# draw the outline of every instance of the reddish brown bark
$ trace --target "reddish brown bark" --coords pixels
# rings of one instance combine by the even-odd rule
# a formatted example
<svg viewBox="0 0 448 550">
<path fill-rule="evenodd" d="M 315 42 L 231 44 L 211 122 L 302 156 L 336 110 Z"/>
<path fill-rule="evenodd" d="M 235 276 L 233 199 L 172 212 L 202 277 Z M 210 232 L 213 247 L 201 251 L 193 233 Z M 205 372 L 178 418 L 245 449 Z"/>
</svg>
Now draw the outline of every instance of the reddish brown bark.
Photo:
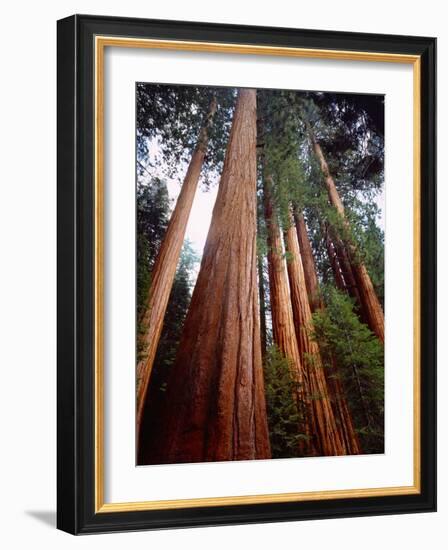
<svg viewBox="0 0 448 550">
<path fill-rule="evenodd" d="M 339 432 L 341 436 L 346 449 L 346 454 L 362 454 L 362 450 L 358 435 L 355 430 L 351 414 L 348 405 L 343 384 L 340 377 L 340 370 L 334 362 L 331 366 L 326 368 L 326 376 L 331 400 L 336 419 L 340 430 Z"/>
<path fill-rule="evenodd" d="M 346 293 L 355 300 L 358 314 L 363 323 L 367 323 L 368 316 L 364 309 L 364 304 L 360 295 L 350 259 L 344 244 L 341 239 L 337 236 L 336 232 L 328 225 L 324 228 L 322 224 L 322 229 L 324 236 L 328 255 L 337 287 Z"/>
<path fill-rule="evenodd" d="M 332 270 L 336 285 L 339 290 L 343 292 L 347 292 L 347 288 L 345 282 L 342 272 L 342 270 L 337 253 L 335 247 L 328 234 L 325 237 L 325 241 L 327 252 Z"/>
<path fill-rule="evenodd" d="M 365 266 L 358 257 L 358 253 L 355 244 L 347 238 L 344 243 L 346 247 L 355 282 L 359 293 L 361 308 L 365 315 L 368 326 L 381 342 L 384 342 L 384 314 L 380 303 L 378 299 L 369 275 Z M 322 150 L 319 144 L 312 135 L 313 147 L 321 168 L 323 175 L 330 202 L 342 218 L 348 233 L 349 229 L 349 223 L 345 216 L 345 211 L 334 181 Z"/>
<path fill-rule="evenodd" d="M 322 306 L 322 301 L 320 293 L 316 269 L 311 246 L 308 236 L 305 220 L 302 212 L 295 211 L 294 216 L 300 250 L 305 278 L 306 285 L 311 311 L 314 312 Z"/>
<path fill-rule="evenodd" d="M 149 463 L 172 463 L 270 458 L 270 448 L 267 424 L 261 356 L 256 254 L 256 90 L 243 89 L 239 92 L 223 170 L 200 270 L 185 323 L 178 352 L 168 383 L 166 409 L 160 420 L 160 437 Z"/>
<path fill-rule="evenodd" d="M 274 212 L 270 189 L 271 184 L 268 176 L 264 183 L 265 218 L 267 227 L 268 265 L 270 296 L 273 336 L 274 341 L 281 353 L 289 360 L 292 377 L 297 383 L 298 389 L 296 399 L 303 418 L 298 430 L 308 438 L 300 441 L 299 452 L 305 455 L 319 454 L 320 448 L 315 437 L 316 431 L 313 420 L 313 411 L 310 398 L 310 386 L 306 371 L 301 359 L 294 322 L 289 285 L 280 231 L 275 212 Z"/>
<path fill-rule="evenodd" d="M 368 324 L 369 315 L 366 309 L 365 301 L 362 299 L 357 280 L 356 281 L 354 266 L 350 259 L 349 255 L 345 246 L 341 239 L 334 233 L 332 244 L 336 254 L 340 272 L 344 280 L 345 289 L 349 296 L 354 299 L 357 312 L 360 319 L 363 323 Z"/>
<path fill-rule="evenodd" d="M 162 329 L 165 314 L 176 271 L 177 265 L 184 240 L 186 228 L 206 152 L 208 139 L 208 132 L 217 107 L 215 97 L 211 103 L 206 123 L 201 130 L 196 148 L 192 156 L 179 196 L 151 274 L 151 281 L 146 308 L 141 320 L 142 331 L 138 338 L 139 357 L 136 376 L 137 381 L 136 394 L 136 432 L 139 439 L 144 406 L 153 364 Z"/>
<path fill-rule="evenodd" d="M 313 422 L 315 430 L 316 446 L 319 450 L 319 454 L 329 456 L 347 454 L 347 450 L 335 419 L 330 399 L 319 349 L 317 344 L 310 336 L 310 331 L 312 327 L 312 315 L 307 290 L 297 234 L 291 217 L 291 224 L 285 232 L 285 239 L 287 255 L 287 267 L 290 287 L 292 307 L 298 344 L 302 363 L 307 371 L 313 416 Z"/>
<path fill-rule="evenodd" d="M 339 435 L 344 447 L 345 454 L 359 454 L 362 452 L 358 436 L 355 430 L 351 414 L 348 405 L 339 369 L 336 363 L 333 360 L 330 365 L 326 365 L 323 369 L 327 384 L 328 392 L 336 422 L 339 429 Z M 317 281 L 317 272 L 307 231 L 305 226 L 303 226 L 299 243 L 299 251 L 303 259 L 302 249 L 311 251 L 310 265 L 310 269 L 304 272 L 305 284 L 311 272 L 312 279 L 306 285 L 307 289 L 313 281 Z M 338 258 L 332 242 L 328 234 L 326 234 L 330 260 L 334 266 L 336 283 L 341 286 L 341 290 L 345 290 L 345 284 L 340 269 Z M 320 308 L 324 307 L 323 302 L 321 302 Z M 300 279 L 296 275 L 296 279 Z"/>
</svg>

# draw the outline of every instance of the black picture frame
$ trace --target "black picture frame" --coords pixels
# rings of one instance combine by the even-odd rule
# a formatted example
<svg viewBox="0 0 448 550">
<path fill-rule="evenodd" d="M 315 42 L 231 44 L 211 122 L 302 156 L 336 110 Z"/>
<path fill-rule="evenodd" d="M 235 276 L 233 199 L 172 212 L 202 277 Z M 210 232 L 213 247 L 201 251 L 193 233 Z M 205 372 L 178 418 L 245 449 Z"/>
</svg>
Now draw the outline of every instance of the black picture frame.
<svg viewBox="0 0 448 550">
<path fill-rule="evenodd" d="M 436 507 L 436 67 L 436 42 L 434 38 L 200 23 L 77 15 L 58 21 L 57 29 L 58 153 L 57 157 L 58 199 L 58 264 L 58 330 L 57 435 L 58 439 L 57 474 L 57 527 L 72 534 L 168 528 L 363 516 L 435 511 Z M 94 198 L 95 131 L 94 124 L 94 39 L 96 35 L 261 45 L 269 46 L 418 55 L 421 60 L 421 313 L 420 323 L 421 329 L 421 489 L 419 494 L 363 497 L 293 502 L 286 502 L 95 513 L 95 461 L 94 419 L 95 415 L 94 366 L 94 275 L 95 261 L 94 228 L 95 219 Z"/>
</svg>

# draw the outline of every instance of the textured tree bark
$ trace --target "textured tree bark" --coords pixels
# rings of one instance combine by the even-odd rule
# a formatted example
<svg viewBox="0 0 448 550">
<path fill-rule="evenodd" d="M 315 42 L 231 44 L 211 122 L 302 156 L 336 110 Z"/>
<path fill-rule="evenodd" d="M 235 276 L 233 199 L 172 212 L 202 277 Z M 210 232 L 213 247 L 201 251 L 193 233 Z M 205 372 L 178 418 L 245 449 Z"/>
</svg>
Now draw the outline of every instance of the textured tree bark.
<svg viewBox="0 0 448 550">
<path fill-rule="evenodd" d="M 359 292 L 358 287 L 347 251 L 343 242 L 329 224 L 324 228 L 322 223 L 322 231 L 325 236 L 325 241 L 328 255 L 337 287 L 354 299 L 358 315 L 363 323 L 368 323 L 368 318 L 364 309 L 364 305 Z"/>
<path fill-rule="evenodd" d="M 333 360 L 331 366 L 323 368 L 324 375 L 326 380 L 329 399 L 330 399 L 340 438 L 344 450 L 344 454 L 361 454 L 361 449 L 360 442 L 354 427 L 352 417 L 347 402 L 344 389 L 337 364 Z M 292 256 L 299 256 L 304 257 L 302 250 L 311 252 L 308 270 L 303 270 L 303 274 L 306 288 L 318 281 L 317 276 L 317 271 L 312 252 L 311 246 L 305 224 L 304 223 L 300 231 L 299 250 Z M 300 325 L 296 319 L 302 315 L 309 315 L 305 303 L 304 307 L 300 305 L 300 300 L 293 300 L 293 307 L 295 302 L 299 305 L 294 308 L 295 313 L 296 327 Z M 290 277 L 300 283 L 301 279 L 300 275 L 300 261 L 295 270 L 297 274 L 293 272 L 293 265 L 287 267 L 291 272 Z M 288 247 L 291 251 L 295 249 L 294 234 L 292 234 L 288 240 Z M 342 285 L 342 289 L 345 289 L 344 282 L 340 274 L 336 282 Z M 336 253 L 330 248 L 334 262 L 338 263 L 338 259 Z M 305 346 L 301 345 L 302 353 L 308 353 Z M 327 246 L 332 245 L 331 239 L 327 239 Z M 320 353 L 317 357 L 317 363 L 321 362 Z M 319 308 L 321 309 L 325 306 L 321 300 Z M 291 290 L 293 296 L 294 294 L 293 289 L 295 285 L 291 284 Z M 334 266 L 339 271 L 339 265 Z M 297 285 L 299 289 L 304 285 Z M 312 321 L 309 319 L 308 324 Z M 307 279 L 311 277 L 311 281 Z M 317 295 L 319 291 L 317 287 Z"/>
<path fill-rule="evenodd" d="M 316 438 L 317 431 L 315 426 L 313 410 L 310 398 L 310 383 L 305 369 L 301 359 L 294 322 L 291 299 L 280 231 L 273 205 L 271 194 L 271 185 L 269 175 L 264 180 L 264 192 L 265 214 L 267 229 L 268 259 L 268 265 L 271 311 L 274 342 L 285 357 L 289 360 L 292 377 L 298 383 L 297 400 L 303 419 L 298 430 L 308 438 L 300 441 L 299 452 L 305 456 L 320 454 L 321 449 Z"/>
<path fill-rule="evenodd" d="M 319 287 L 313 254 L 307 231 L 305 220 L 302 212 L 297 212 L 295 209 L 294 214 L 294 218 L 295 222 L 305 278 L 306 286 L 312 313 L 323 305 L 320 294 Z"/>
<path fill-rule="evenodd" d="M 337 256 L 337 261 L 344 281 L 345 289 L 349 296 L 354 298 L 356 310 L 361 321 L 369 326 L 369 316 L 365 302 L 362 298 L 356 278 L 353 264 L 350 260 L 346 247 L 341 239 L 333 232 L 332 244 Z"/>
<path fill-rule="evenodd" d="M 167 386 L 167 406 L 160 420 L 160 436 L 148 461 L 152 463 L 175 463 L 270 458 L 270 448 L 267 424 L 261 354 L 257 278 L 256 235 L 256 90 L 243 89 L 239 92 L 221 180 L 200 269 L 175 362 Z"/>
<path fill-rule="evenodd" d="M 326 370 L 327 376 L 327 382 L 335 416 L 340 429 L 340 433 L 346 450 L 346 454 L 362 454 L 362 448 L 357 434 L 355 430 L 351 414 L 347 402 L 344 388 L 340 376 L 339 367 L 333 362 L 331 368 Z"/>
<path fill-rule="evenodd" d="M 217 106 L 216 99 L 212 98 L 206 122 L 201 130 L 196 147 L 191 159 L 179 196 L 151 274 L 151 281 L 146 308 L 141 320 L 142 331 L 139 337 L 139 359 L 137 364 L 136 411 L 136 428 L 137 438 L 139 438 L 144 406 L 153 364 L 163 325 L 163 322 L 185 235 L 186 227 L 197 187 L 207 148 L 208 134 Z"/>
<path fill-rule="evenodd" d="M 325 241 L 327 252 L 332 270 L 336 285 L 339 290 L 343 292 L 348 292 L 348 290 L 342 273 L 342 269 L 339 260 L 335 247 L 327 232 L 325 236 Z"/>
<path fill-rule="evenodd" d="M 285 232 L 285 239 L 287 255 L 287 268 L 289 279 L 292 307 L 295 325 L 295 329 L 302 363 L 308 374 L 309 388 L 312 397 L 311 401 L 314 423 L 316 430 L 315 438 L 320 454 L 329 456 L 349 454 L 336 421 L 329 396 L 325 374 L 318 346 L 316 342 L 310 338 L 310 330 L 312 326 L 312 315 L 308 297 L 305 277 L 296 229 L 291 215 L 289 228 Z"/>
<path fill-rule="evenodd" d="M 345 242 L 346 245 L 350 263 L 359 293 L 361 304 L 361 308 L 365 315 L 367 323 L 372 331 L 378 337 L 381 342 L 384 342 L 384 314 L 380 303 L 377 297 L 369 275 L 364 265 L 357 257 L 358 256 L 356 247 L 353 242 Z M 311 137 L 314 150 L 324 176 L 325 184 L 328 194 L 330 202 L 335 208 L 343 220 L 348 230 L 349 228 L 349 223 L 345 216 L 345 211 L 334 181 L 331 175 L 325 157 L 319 144 L 312 135 Z"/>
</svg>

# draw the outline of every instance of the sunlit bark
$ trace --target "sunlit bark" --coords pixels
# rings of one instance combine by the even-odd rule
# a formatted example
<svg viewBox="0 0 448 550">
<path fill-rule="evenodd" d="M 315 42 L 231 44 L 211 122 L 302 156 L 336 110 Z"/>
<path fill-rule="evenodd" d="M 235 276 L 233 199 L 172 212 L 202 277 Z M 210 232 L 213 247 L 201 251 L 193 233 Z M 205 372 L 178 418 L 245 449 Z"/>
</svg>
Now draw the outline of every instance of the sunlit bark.
<svg viewBox="0 0 448 550">
<path fill-rule="evenodd" d="M 206 122 L 201 130 L 196 148 L 193 154 L 165 235 L 153 267 L 147 303 L 140 324 L 141 329 L 138 338 L 139 359 L 137 365 L 136 409 L 137 425 L 137 435 L 139 436 L 145 402 L 153 364 L 163 325 L 163 322 L 185 235 L 186 228 L 207 148 L 209 130 L 217 107 L 216 98 L 211 102 Z"/>
<path fill-rule="evenodd" d="M 355 430 L 352 418 L 347 401 L 343 384 L 341 378 L 340 370 L 335 361 L 331 361 L 331 365 L 326 365 L 323 369 L 327 384 L 328 393 L 338 428 L 339 436 L 344 448 L 345 454 L 361 454 L 361 449 L 359 439 Z M 334 267 L 337 286 L 341 285 L 340 289 L 345 291 L 345 286 L 340 269 L 336 252 L 334 251 L 332 241 L 328 237 L 327 245 L 330 257 L 330 261 Z M 316 282 L 318 281 L 316 267 L 312 253 L 309 257 L 309 269 L 303 271 L 304 276 L 307 289 Z M 304 257 L 303 251 L 311 250 L 311 245 L 305 223 L 303 224 L 300 231 L 299 248 L 300 256 Z M 294 248 L 294 240 L 291 236 L 291 248 Z M 322 300 L 318 308 L 321 309 L 324 307 Z M 300 281 L 300 276 L 294 277 Z M 297 308 L 299 312 L 304 308 Z M 320 295 L 318 288 L 316 293 Z"/>
<path fill-rule="evenodd" d="M 312 328 L 312 315 L 308 297 L 306 282 L 298 240 L 297 233 L 291 216 L 289 226 L 285 232 L 285 238 L 287 257 L 287 266 L 295 328 L 302 364 L 307 371 L 311 401 L 316 444 L 320 455 L 339 455 L 348 454 L 333 412 L 328 390 L 327 383 L 318 345 L 309 335 Z"/>
<path fill-rule="evenodd" d="M 200 269 L 175 362 L 168 382 L 166 408 L 160 419 L 160 434 L 147 463 L 171 463 L 270 458 L 270 450 L 265 403 L 260 338 L 256 243 L 256 91 L 242 88 L 239 92 L 221 179 Z"/>
<path fill-rule="evenodd" d="M 267 175 L 264 182 L 264 192 L 265 214 L 267 229 L 269 283 L 273 336 L 274 342 L 284 356 L 288 359 L 293 380 L 297 382 L 298 389 L 296 397 L 301 418 L 299 431 L 307 437 L 301 440 L 299 446 L 299 452 L 304 455 L 319 454 L 321 450 L 319 443 L 316 439 L 316 428 L 310 394 L 311 389 L 306 370 L 301 359 L 295 326 L 285 259 L 279 226 L 271 195 L 271 179 Z"/>
</svg>

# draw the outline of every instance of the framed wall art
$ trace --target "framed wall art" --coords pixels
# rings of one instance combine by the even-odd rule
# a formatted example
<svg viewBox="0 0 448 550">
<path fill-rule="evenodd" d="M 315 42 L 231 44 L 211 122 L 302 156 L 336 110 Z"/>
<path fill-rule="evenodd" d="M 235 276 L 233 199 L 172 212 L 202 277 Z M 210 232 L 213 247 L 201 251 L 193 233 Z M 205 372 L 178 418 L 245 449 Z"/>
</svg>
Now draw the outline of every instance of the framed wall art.
<svg viewBox="0 0 448 550">
<path fill-rule="evenodd" d="M 75 15 L 58 22 L 58 528 L 74 534 L 145 529 L 434 511 L 436 498 L 435 405 L 435 274 L 435 39 L 429 38 Z"/>
</svg>

